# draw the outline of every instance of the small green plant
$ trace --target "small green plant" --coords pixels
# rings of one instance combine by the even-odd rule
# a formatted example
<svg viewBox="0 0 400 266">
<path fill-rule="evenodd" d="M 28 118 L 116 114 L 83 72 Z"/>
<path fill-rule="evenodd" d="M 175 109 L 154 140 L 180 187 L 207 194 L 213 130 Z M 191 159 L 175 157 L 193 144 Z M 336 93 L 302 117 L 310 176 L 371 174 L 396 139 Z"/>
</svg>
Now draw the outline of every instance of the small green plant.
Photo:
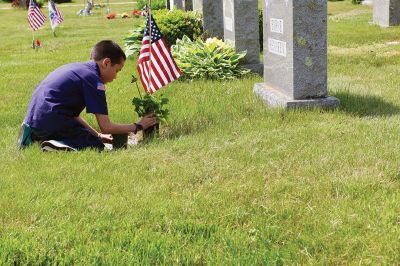
<svg viewBox="0 0 400 266">
<path fill-rule="evenodd" d="M 125 44 L 125 53 L 128 58 L 133 56 L 139 54 L 144 33 L 144 24 L 143 26 L 139 26 L 134 29 L 129 31 L 130 32 L 126 38 L 124 38 Z"/>
<path fill-rule="evenodd" d="M 176 44 L 171 47 L 172 54 L 181 70 L 184 74 L 183 78 L 190 79 L 220 79 L 218 80 L 230 79 L 248 74 L 251 71 L 243 67 L 239 66 L 240 61 L 246 54 L 246 52 L 236 53 L 233 47 L 216 38 L 211 38 L 204 41 L 200 40 L 192 41 L 185 35 L 181 40 L 177 40 Z"/>
<path fill-rule="evenodd" d="M 167 123 L 167 119 L 169 114 L 169 110 L 164 108 L 166 107 L 165 106 L 168 102 L 168 98 L 164 98 L 161 94 L 160 97 L 156 97 L 149 94 L 146 94 L 143 98 L 139 98 L 137 97 L 133 98 L 132 103 L 135 107 L 135 112 L 139 115 L 137 116 L 142 117 L 150 113 L 155 113 L 156 116 L 159 122 L 163 123 Z"/>
</svg>

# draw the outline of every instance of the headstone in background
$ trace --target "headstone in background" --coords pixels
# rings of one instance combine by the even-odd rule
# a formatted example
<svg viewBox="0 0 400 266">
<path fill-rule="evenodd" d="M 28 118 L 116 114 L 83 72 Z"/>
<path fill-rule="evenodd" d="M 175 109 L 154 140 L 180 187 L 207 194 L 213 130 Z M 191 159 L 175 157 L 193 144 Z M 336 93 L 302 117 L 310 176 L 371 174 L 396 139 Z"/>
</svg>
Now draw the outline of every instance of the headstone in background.
<svg viewBox="0 0 400 266">
<path fill-rule="evenodd" d="M 244 66 L 252 70 L 252 72 L 262 74 L 263 70 L 263 66 L 260 62 L 259 26 L 258 9 L 258 0 L 223 0 L 224 35 L 224 41 L 234 46 L 237 52 L 247 51 L 247 55 L 244 59 Z"/>
<path fill-rule="evenodd" d="M 166 0 L 166 7 L 169 11 L 170 9 L 170 0 Z"/>
<path fill-rule="evenodd" d="M 168 9 L 173 10 L 175 8 L 183 10 L 183 0 L 170 0 L 170 8 Z"/>
<path fill-rule="evenodd" d="M 371 6 L 373 5 L 373 0 L 363 0 L 362 3 L 362 5 L 366 5 Z"/>
<path fill-rule="evenodd" d="M 20 0 L 19 2 L 19 6 L 25 9 L 29 6 L 29 1 L 25 0 Z"/>
<path fill-rule="evenodd" d="M 192 11 L 193 9 L 193 0 L 183 0 L 183 10 L 188 11 Z"/>
<path fill-rule="evenodd" d="M 373 9 L 373 22 L 376 24 L 380 25 L 382 27 L 386 27 L 398 25 L 400 24 L 400 0 L 374 0 Z"/>
<path fill-rule="evenodd" d="M 327 83 L 327 0 L 263 0 L 264 56 L 264 83 L 255 84 L 254 89 L 255 94 L 259 96 L 269 105 L 273 107 L 277 106 L 287 108 L 316 107 L 337 107 L 340 103 L 338 99 L 328 96 Z"/>
<path fill-rule="evenodd" d="M 222 40 L 224 35 L 223 16 L 223 7 L 222 0 L 193 0 L 193 10 L 203 15 L 203 26 L 206 37 L 216 37 Z"/>
</svg>

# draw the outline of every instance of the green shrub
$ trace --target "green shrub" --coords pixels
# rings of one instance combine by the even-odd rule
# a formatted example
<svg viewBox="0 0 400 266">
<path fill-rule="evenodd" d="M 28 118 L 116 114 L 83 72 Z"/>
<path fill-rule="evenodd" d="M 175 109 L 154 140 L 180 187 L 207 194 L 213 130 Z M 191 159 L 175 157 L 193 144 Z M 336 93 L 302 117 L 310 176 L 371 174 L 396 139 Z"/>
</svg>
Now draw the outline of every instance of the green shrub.
<svg viewBox="0 0 400 266">
<path fill-rule="evenodd" d="M 44 5 L 44 0 L 36 0 L 36 2 L 39 8 L 42 8 Z"/>
<path fill-rule="evenodd" d="M 186 34 L 192 41 L 203 36 L 202 17 L 196 12 L 185 12 L 181 10 L 176 10 L 171 11 L 165 10 L 159 10 L 154 12 L 154 17 L 160 30 L 169 46 L 174 45 L 177 39 L 182 39 Z"/>
<path fill-rule="evenodd" d="M 215 38 L 205 40 L 197 39 L 196 41 L 192 41 L 186 35 L 181 40 L 177 40 L 176 44 L 171 47 L 172 54 L 175 59 L 177 64 L 184 74 L 183 79 L 217 79 L 221 80 L 226 79 L 230 79 L 242 76 L 250 72 L 248 69 L 239 66 L 239 61 L 245 56 L 246 52 L 236 53 L 233 47 Z"/>
<path fill-rule="evenodd" d="M 192 12 L 184 12 L 181 10 L 167 11 L 169 10 L 159 10 L 152 13 L 160 30 L 169 46 L 174 45 L 177 39 L 181 39 L 185 36 L 188 36 L 192 40 L 203 37 L 202 18 L 198 13 Z M 143 24 L 134 29 L 129 31 L 129 33 L 125 39 L 125 52 L 128 57 L 139 54 L 144 31 L 145 21 L 143 21 Z"/>
<path fill-rule="evenodd" d="M 153 0 L 151 3 L 151 8 L 152 10 L 156 10 L 165 9 L 166 8 L 166 4 L 165 0 Z M 148 5 L 148 0 L 137 0 L 136 5 L 135 3 L 135 8 L 139 10 L 142 10 L 147 3 Z"/>
</svg>

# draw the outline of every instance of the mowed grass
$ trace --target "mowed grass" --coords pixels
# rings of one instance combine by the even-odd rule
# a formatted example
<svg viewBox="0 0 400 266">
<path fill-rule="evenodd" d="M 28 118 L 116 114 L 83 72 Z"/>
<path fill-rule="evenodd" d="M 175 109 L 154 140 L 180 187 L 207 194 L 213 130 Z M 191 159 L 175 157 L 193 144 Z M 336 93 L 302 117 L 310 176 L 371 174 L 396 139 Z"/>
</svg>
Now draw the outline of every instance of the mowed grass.
<svg viewBox="0 0 400 266">
<path fill-rule="evenodd" d="M 76 7 L 60 7 L 65 15 L 65 22 L 58 30 L 58 38 L 53 38 L 48 24 L 35 34 L 44 44 L 37 53 L 30 48 L 32 33 L 26 21 L 26 10 L 0 10 L 0 122 L 1 171 L 0 184 L 0 264 L 230 264 L 398 264 L 400 260 L 400 91 L 400 45 L 392 42 L 399 41 L 400 28 L 381 29 L 369 24 L 372 15 L 369 7 L 351 5 L 347 2 L 329 3 L 329 93 L 341 99 L 342 105 L 336 111 L 313 110 L 287 111 L 267 108 L 251 91 L 255 82 L 262 82 L 262 77 L 250 76 L 241 80 L 176 82 L 161 90 L 170 100 L 170 120 L 158 140 L 122 151 L 106 152 L 85 151 L 77 153 L 42 153 L 37 145 L 20 152 L 15 148 L 18 127 L 24 117 L 30 96 L 36 84 L 56 67 L 69 62 L 88 60 L 91 45 L 102 39 L 110 38 L 123 45 L 123 36 L 140 21 L 133 19 L 107 21 L 103 9 L 91 17 L 75 17 Z M 130 82 L 130 74 L 135 73 L 136 63 L 129 60 L 117 80 L 108 86 L 107 94 L 110 116 L 114 122 L 125 123 L 137 121 L 130 101 L 138 93 Z M 118 13 L 131 10 L 130 5 L 110 7 Z M 95 126 L 95 118 L 85 114 L 86 118 Z"/>
</svg>

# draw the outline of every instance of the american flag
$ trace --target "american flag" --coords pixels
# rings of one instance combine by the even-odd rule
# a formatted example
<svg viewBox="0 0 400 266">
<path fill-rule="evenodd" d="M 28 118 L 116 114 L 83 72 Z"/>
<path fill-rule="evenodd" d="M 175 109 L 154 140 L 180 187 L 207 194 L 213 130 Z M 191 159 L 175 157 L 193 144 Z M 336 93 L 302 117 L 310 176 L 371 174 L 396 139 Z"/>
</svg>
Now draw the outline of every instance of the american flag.
<svg viewBox="0 0 400 266">
<path fill-rule="evenodd" d="M 61 24 L 63 21 L 63 17 L 60 11 L 52 0 L 49 0 L 48 5 L 50 21 L 53 32 L 54 31 L 57 25 Z"/>
<path fill-rule="evenodd" d="M 34 31 L 35 31 L 41 27 L 44 23 L 46 19 L 46 18 L 34 0 L 30 0 L 28 12 L 28 20 L 30 24 Z"/>
<path fill-rule="evenodd" d="M 141 81 L 146 92 L 152 94 L 159 89 L 178 78 L 183 74 L 176 64 L 172 56 L 168 46 L 151 15 L 147 15 L 146 21 L 146 25 L 137 67 Z M 149 27 L 150 17 L 151 19 L 151 45 L 150 42 L 150 36 Z"/>
</svg>

